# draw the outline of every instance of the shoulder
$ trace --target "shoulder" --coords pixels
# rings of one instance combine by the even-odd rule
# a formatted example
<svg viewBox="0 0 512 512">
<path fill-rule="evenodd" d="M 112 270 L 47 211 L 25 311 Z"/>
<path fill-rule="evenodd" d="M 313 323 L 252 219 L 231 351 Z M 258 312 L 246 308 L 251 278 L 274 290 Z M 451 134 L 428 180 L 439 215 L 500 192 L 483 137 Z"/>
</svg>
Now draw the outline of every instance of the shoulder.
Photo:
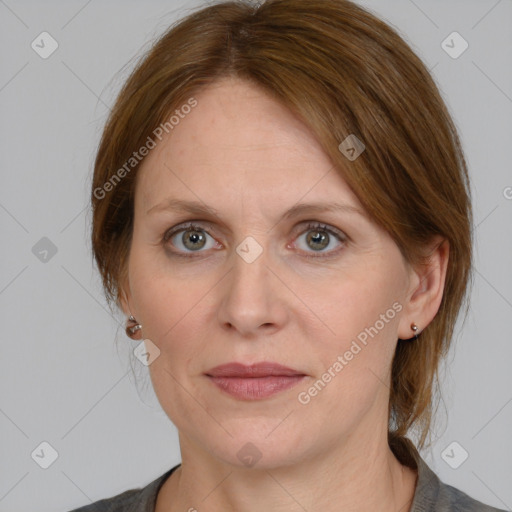
<svg viewBox="0 0 512 512">
<path fill-rule="evenodd" d="M 68 512 L 154 512 L 155 505 L 158 492 L 165 481 L 175 469 L 179 467 L 178 464 L 155 479 L 144 487 L 128 490 L 114 496 L 100 500 L 73 510 Z"/>
<path fill-rule="evenodd" d="M 456 488 L 441 481 L 438 476 L 434 473 L 423 459 L 418 455 L 417 463 L 418 467 L 418 479 L 416 492 L 411 512 L 505 512 L 501 509 L 498 509 L 485 504 L 473 498 L 464 492 Z"/>
<path fill-rule="evenodd" d="M 440 482 L 439 487 L 439 493 L 436 498 L 436 507 L 431 510 L 465 512 L 504 512 L 504 509 L 498 509 L 485 504 L 471 497 L 462 491 L 450 485 Z"/>
<path fill-rule="evenodd" d="M 136 508 L 136 504 L 141 502 L 142 489 L 131 489 L 115 496 L 97 501 L 90 504 L 71 511 L 69 512 L 118 512 L 132 510 L 145 510 Z"/>
<path fill-rule="evenodd" d="M 415 492 L 410 512 L 505 512 L 505 509 L 498 509 L 485 504 L 471 497 L 462 491 L 441 481 L 422 458 L 413 443 L 407 438 L 398 438 L 390 437 L 390 447 L 399 461 L 403 464 L 417 470 L 418 476 Z"/>
</svg>

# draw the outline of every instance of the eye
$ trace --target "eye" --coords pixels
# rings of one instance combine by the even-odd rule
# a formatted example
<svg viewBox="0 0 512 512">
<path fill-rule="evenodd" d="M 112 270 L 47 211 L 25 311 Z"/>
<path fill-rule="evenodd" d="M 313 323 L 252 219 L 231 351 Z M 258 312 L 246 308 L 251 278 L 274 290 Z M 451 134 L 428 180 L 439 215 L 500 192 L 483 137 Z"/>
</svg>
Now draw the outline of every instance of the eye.
<svg viewBox="0 0 512 512">
<path fill-rule="evenodd" d="M 317 253 L 328 253 L 317 256 L 315 255 L 307 257 L 326 257 L 330 256 L 334 253 L 337 254 L 338 250 L 325 251 L 325 249 L 331 245 L 333 240 L 337 240 L 342 247 L 347 238 L 342 233 L 335 229 L 322 224 L 312 223 L 307 226 L 306 231 L 301 234 L 296 240 L 300 240 L 305 235 L 306 252 L 311 252 L 308 248 Z"/>
<path fill-rule="evenodd" d="M 172 250 L 173 254 L 178 256 L 193 257 L 193 255 L 182 253 L 205 252 L 201 250 L 206 247 L 206 250 L 210 249 L 214 247 L 218 247 L 217 243 L 206 230 L 194 224 L 191 223 L 185 226 L 181 225 L 166 232 L 163 238 L 163 243 L 166 245 L 171 245 L 177 248 L 179 250 L 177 251 Z M 208 238 L 212 239 L 208 247 Z"/>
<path fill-rule="evenodd" d="M 222 246 L 202 227 L 197 224 L 190 222 L 190 223 L 172 228 L 165 233 L 161 242 L 167 247 L 174 247 L 175 249 L 170 248 L 172 255 L 191 258 L 195 257 L 194 253 L 200 253 L 213 248 L 221 248 Z M 301 239 L 306 234 L 305 241 L 306 249 L 298 248 L 303 250 L 307 253 L 319 253 L 318 255 L 310 254 L 305 257 L 317 258 L 328 257 L 337 254 L 340 250 L 335 250 L 325 251 L 325 249 L 332 245 L 333 240 L 337 240 L 339 244 L 342 248 L 347 239 L 340 230 L 317 223 L 310 223 L 300 236 L 295 239 L 291 246 L 295 247 L 296 241 Z"/>
</svg>

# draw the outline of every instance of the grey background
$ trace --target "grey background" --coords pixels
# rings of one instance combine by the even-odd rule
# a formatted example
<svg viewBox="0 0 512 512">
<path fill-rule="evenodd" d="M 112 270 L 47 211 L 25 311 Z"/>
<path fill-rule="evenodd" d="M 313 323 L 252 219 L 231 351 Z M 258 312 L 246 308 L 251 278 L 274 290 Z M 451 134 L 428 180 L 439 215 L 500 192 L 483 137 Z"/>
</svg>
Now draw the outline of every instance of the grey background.
<svg viewBox="0 0 512 512">
<path fill-rule="evenodd" d="M 88 196 L 94 153 L 108 109 L 134 61 L 175 19 L 202 2 L 155 1 L 30 1 L 0 0 L 1 67 L 0 72 L 0 159 L 1 163 L 0 216 L 2 239 L 0 286 L 1 338 L 0 381 L 0 512 L 67 510 L 148 483 L 181 460 L 176 430 L 158 404 L 145 366 L 136 367 L 134 379 L 128 353 L 138 345 L 124 336 L 122 316 L 110 316 L 90 254 Z M 460 132 L 473 182 L 476 234 L 475 280 L 471 313 L 464 327 L 459 322 L 455 344 L 443 373 L 443 406 L 439 412 L 434 446 L 421 454 L 444 481 L 495 507 L 512 509 L 512 397 L 510 317 L 512 313 L 511 228 L 512 216 L 510 150 L 512 127 L 512 0 L 359 1 L 396 27 L 426 63 L 436 79 Z M 31 47 L 31 43 L 42 31 L 48 31 L 60 45 L 48 59 L 42 59 Z M 450 58 L 440 44 L 454 30 L 469 42 L 469 48 L 457 59 Z M 455 440 L 470 454 L 458 469 L 451 469 L 440 454 Z M 42 262 L 32 250 L 43 236 L 52 241 L 58 251 Z M 50 450 L 39 445 L 46 440 L 59 456 L 46 470 L 36 463 L 49 456 Z"/>
</svg>

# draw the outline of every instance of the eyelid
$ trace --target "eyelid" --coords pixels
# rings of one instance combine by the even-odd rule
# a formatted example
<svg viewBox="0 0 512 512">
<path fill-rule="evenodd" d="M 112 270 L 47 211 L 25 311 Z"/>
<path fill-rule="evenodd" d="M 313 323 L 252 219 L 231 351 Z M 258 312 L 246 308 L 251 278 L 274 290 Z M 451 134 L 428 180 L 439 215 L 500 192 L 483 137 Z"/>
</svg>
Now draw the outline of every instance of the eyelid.
<svg viewBox="0 0 512 512">
<path fill-rule="evenodd" d="M 306 231 L 316 229 L 328 232 L 335 235 L 342 241 L 346 241 L 350 238 L 344 232 L 337 228 L 327 223 L 316 221 L 304 221 L 308 224 L 302 230 L 299 234 L 301 234 Z"/>
<path fill-rule="evenodd" d="M 172 227 L 165 231 L 163 239 L 167 242 L 172 236 L 181 231 L 185 231 L 189 229 L 199 228 L 201 230 L 207 232 L 210 236 L 214 236 L 210 233 L 215 231 L 213 224 L 205 221 L 198 221 L 193 220 L 184 222 Z M 206 227 L 208 229 L 203 229 Z"/>
<path fill-rule="evenodd" d="M 178 224 L 165 231 L 165 235 L 167 238 L 180 231 L 195 227 L 200 228 L 205 231 L 211 236 L 213 236 L 211 233 L 216 231 L 214 224 L 207 221 L 199 220 L 190 220 Z M 313 229 L 321 227 L 328 231 L 330 231 L 339 236 L 340 238 L 348 240 L 349 238 L 346 233 L 328 223 L 315 220 L 302 220 L 294 229 L 294 231 L 301 229 Z M 299 234 L 303 234 L 301 230 Z"/>
</svg>

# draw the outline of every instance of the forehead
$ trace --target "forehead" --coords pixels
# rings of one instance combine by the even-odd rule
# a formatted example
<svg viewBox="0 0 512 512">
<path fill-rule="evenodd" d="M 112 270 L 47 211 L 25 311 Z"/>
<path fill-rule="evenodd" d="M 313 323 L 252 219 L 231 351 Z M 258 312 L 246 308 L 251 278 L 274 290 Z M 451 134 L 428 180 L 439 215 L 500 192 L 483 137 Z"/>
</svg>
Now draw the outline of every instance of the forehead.
<svg viewBox="0 0 512 512">
<path fill-rule="evenodd" d="M 358 202 L 309 128 L 285 107 L 254 85 L 237 79 L 227 78 L 213 84 L 194 96 L 197 104 L 187 115 L 183 114 L 170 133 L 164 135 L 142 163 L 137 187 L 136 202 L 145 211 L 169 196 L 199 200 L 209 204 L 227 207 L 226 201 L 235 198 L 248 206 L 263 201 L 271 204 L 277 202 L 295 203 L 307 195 L 306 199 L 343 199 L 357 206 Z"/>
</svg>

